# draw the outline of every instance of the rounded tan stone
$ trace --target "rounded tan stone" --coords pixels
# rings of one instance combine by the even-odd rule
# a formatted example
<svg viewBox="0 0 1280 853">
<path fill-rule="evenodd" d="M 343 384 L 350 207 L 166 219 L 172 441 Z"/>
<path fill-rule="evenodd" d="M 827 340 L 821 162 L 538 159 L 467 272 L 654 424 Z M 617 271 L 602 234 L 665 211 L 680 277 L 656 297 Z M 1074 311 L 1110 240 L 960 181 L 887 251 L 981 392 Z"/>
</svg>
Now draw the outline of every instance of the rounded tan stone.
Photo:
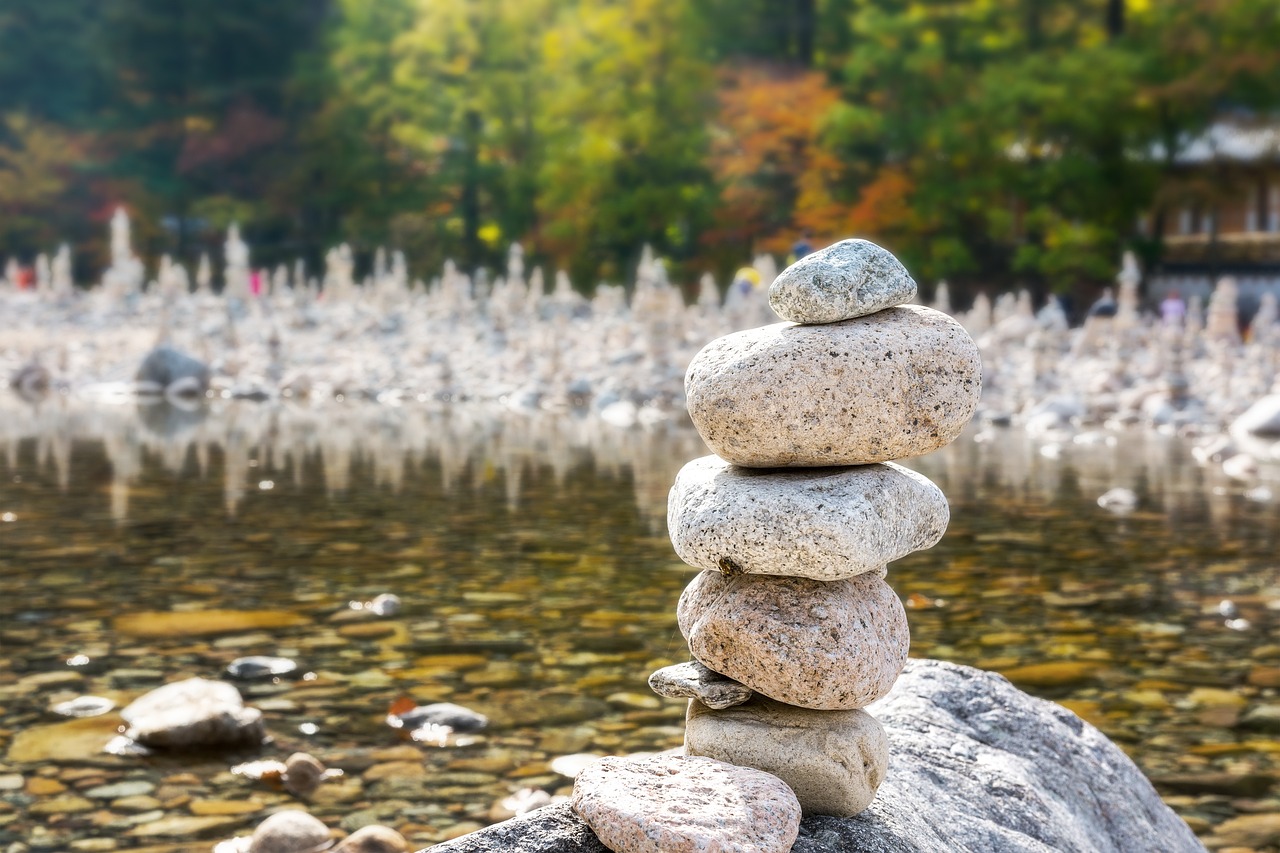
<svg viewBox="0 0 1280 853">
<path fill-rule="evenodd" d="M 668 501 L 668 527 L 675 551 L 685 563 L 700 569 L 804 577 L 829 582 L 880 569 L 888 562 L 933 546 L 942 537 L 949 520 L 949 505 L 941 490 L 925 476 L 892 463 L 841 468 L 767 469 L 737 467 L 713 455 L 688 462 L 677 476 Z"/>
<path fill-rule="evenodd" d="M 804 813 L 848 817 L 858 814 L 870 804 L 888 769 L 889 742 L 883 727 L 866 711 L 817 711 L 798 708 L 757 696 L 748 703 L 717 711 L 691 700 L 686 721 L 685 745 L 687 753 L 763 770 L 784 780 L 795 792 Z"/>
<path fill-rule="evenodd" d="M 776 324 L 720 337 L 703 348 L 690 363 L 685 381 L 688 408 L 695 427 L 710 449 L 725 460 L 746 467 L 809 467 L 859 465 L 916 456 L 942 447 L 956 438 L 976 410 L 981 388 L 981 366 L 978 348 L 959 323 L 947 315 L 922 306 L 904 305 L 831 325 Z"/>
<path fill-rule="evenodd" d="M 685 588 L 677 608 L 678 623 L 694 658 L 710 669 L 742 683 L 757 692 L 790 705 L 821 710 L 860 709 L 887 694 L 906 663 L 910 640 L 905 611 L 895 592 L 876 574 L 867 573 L 847 580 L 824 582 L 801 578 L 702 572 Z"/>
<path fill-rule="evenodd" d="M 584 769 L 576 778 L 571 804 L 604 845 L 616 853 L 694 853 L 699 850 L 723 853 L 787 853 L 798 836 L 802 808 L 791 789 L 777 777 L 746 767 L 736 766 L 705 757 L 688 757 L 664 753 L 640 759 L 604 758 Z"/>
</svg>

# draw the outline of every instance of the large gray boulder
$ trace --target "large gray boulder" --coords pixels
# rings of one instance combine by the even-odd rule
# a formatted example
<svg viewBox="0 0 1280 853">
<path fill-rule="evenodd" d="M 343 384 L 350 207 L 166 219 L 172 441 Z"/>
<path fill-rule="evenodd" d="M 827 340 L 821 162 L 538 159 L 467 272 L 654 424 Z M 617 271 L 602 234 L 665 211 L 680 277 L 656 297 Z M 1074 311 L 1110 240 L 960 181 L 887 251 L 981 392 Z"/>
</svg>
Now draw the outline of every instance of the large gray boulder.
<svg viewBox="0 0 1280 853">
<path fill-rule="evenodd" d="M 856 818 L 806 817 L 792 853 L 935 853 L 939 851 L 982 851 L 986 853 L 1179 853 L 1205 850 L 1185 823 L 1165 805 L 1136 765 L 1100 732 L 1063 707 L 1024 694 L 999 675 L 940 661 L 911 660 L 891 693 L 868 709 L 885 726 L 891 745 L 889 772 L 872 805 Z M 431 848 L 434 853 L 477 853 L 495 851 L 518 853 L 606 853 L 606 849 L 566 805 L 551 806 Z"/>
</svg>

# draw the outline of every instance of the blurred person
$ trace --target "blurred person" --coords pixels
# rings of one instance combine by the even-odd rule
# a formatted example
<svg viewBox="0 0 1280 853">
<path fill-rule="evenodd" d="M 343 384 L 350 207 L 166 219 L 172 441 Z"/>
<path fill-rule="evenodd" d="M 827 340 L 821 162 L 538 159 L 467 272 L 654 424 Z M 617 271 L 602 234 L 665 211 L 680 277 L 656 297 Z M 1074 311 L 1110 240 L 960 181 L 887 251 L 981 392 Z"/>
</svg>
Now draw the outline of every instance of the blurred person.
<svg viewBox="0 0 1280 853">
<path fill-rule="evenodd" d="M 791 251 L 790 264 L 814 252 L 811 242 L 811 233 L 809 229 L 801 231 L 801 235 L 792 246 Z"/>
<path fill-rule="evenodd" d="M 761 284 L 761 278 L 759 272 L 751 267 L 742 267 L 735 273 L 732 286 L 741 296 L 745 296 L 760 288 Z"/>
<path fill-rule="evenodd" d="M 1095 317 L 1112 318 L 1116 316 L 1118 310 L 1118 306 L 1114 298 L 1111 287 L 1103 288 L 1102 295 L 1092 304 L 1088 310 L 1088 317 Z"/>
<path fill-rule="evenodd" d="M 1182 299 L 1178 291 L 1172 289 L 1160 304 L 1159 309 L 1163 325 L 1167 327 L 1180 328 L 1184 323 L 1187 311 L 1186 304 Z"/>
</svg>

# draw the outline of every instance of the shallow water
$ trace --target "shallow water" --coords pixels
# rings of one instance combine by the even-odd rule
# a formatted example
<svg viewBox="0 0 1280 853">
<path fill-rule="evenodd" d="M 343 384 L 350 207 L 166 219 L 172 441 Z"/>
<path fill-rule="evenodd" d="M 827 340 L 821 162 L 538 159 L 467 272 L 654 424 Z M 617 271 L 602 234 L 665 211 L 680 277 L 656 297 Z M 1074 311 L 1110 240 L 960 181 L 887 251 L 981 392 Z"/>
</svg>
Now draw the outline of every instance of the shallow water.
<svg viewBox="0 0 1280 853">
<path fill-rule="evenodd" d="M 346 775 L 323 785 L 306 807 L 335 828 L 387 822 L 421 847 L 497 819 L 494 804 L 523 787 L 564 794 L 572 784 L 548 765 L 562 754 L 655 751 L 681 742 L 682 704 L 652 697 L 644 682 L 654 668 L 688 658 L 674 619 L 675 601 L 693 573 L 677 560 L 665 535 L 665 494 L 681 464 L 706 452 L 692 429 L 676 423 L 626 431 L 574 415 L 525 417 L 491 410 L 329 406 L 319 409 L 235 403 L 192 412 L 129 402 L 107 408 L 56 397 L 35 409 L 12 398 L 0 407 L 0 848 L 18 840 L 42 850 L 207 851 L 217 839 L 248 833 L 269 811 L 297 800 L 227 771 L 252 755 L 137 758 L 100 752 L 121 721 L 115 714 L 67 722 L 48 708 L 80 694 L 104 696 L 122 704 L 159 684 L 195 675 L 216 677 L 233 658 L 258 653 L 295 658 L 305 677 L 243 687 L 274 738 L 262 758 L 306 749 Z M 945 451 L 909 463 L 937 481 L 952 501 L 952 524 L 939 547 L 892 564 L 888 578 L 907 603 L 915 654 L 999 669 L 1029 691 L 1069 705 L 1121 744 L 1212 846 L 1271 843 L 1239 815 L 1280 813 L 1272 794 L 1280 725 L 1280 589 L 1275 556 L 1278 507 L 1262 493 L 1195 465 L 1183 441 L 1143 433 L 1093 434 L 1052 445 L 1013 431 L 970 433 Z M 383 722 L 389 704 L 401 696 L 463 704 L 489 715 L 494 723 L 476 743 L 442 748 L 407 741 Z M 1096 497 L 1118 485 L 1138 494 L 1136 510 L 1120 516 L 1099 507 Z M 383 619 L 348 606 L 389 591 L 403 600 L 401 613 Z"/>
</svg>

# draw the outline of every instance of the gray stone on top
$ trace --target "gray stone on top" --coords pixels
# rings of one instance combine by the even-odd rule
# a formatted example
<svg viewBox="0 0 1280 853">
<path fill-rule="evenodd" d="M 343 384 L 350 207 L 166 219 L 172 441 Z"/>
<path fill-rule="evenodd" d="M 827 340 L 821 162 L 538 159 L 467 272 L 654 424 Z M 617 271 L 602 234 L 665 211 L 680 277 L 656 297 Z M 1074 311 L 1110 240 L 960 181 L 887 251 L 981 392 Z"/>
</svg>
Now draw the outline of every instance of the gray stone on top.
<svg viewBox="0 0 1280 853">
<path fill-rule="evenodd" d="M 747 702 L 753 695 L 753 691 L 743 684 L 711 670 L 696 660 L 659 669 L 652 673 L 648 680 L 649 687 L 658 695 L 669 698 L 696 699 L 711 709 L 723 709 Z"/>
<path fill-rule="evenodd" d="M 983 851 L 987 853 L 1203 853 L 1204 849 L 1188 826 L 1162 800 L 1138 767 L 1098 730 L 1061 706 L 1024 694 L 999 675 L 941 661 L 912 660 L 889 695 L 868 709 L 883 725 L 891 742 L 889 772 L 870 807 L 855 818 L 805 817 L 791 853 L 936 853 L 940 851 Z M 604 853 L 608 851 L 566 805 L 554 805 L 431 848 L 436 853 Z"/>
<path fill-rule="evenodd" d="M 830 582 L 881 569 L 886 563 L 935 545 L 949 522 L 949 506 L 941 489 L 921 474 L 891 463 L 838 468 L 766 469 L 737 467 L 714 455 L 691 461 L 680 470 L 668 500 L 668 527 L 675 552 L 684 562 L 698 569 L 802 577 Z"/>
<path fill-rule="evenodd" d="M 896 460 L 937 450 L 956 438 L 975 412 L 981 389 L 981 364 L 978 347 L 959 323 L 943 313 L 913 304 L 833 324 L 809 326 L 784 323 L 733 333 L 712 341 L 691 360 L 684 382 L 690 419 L 712 452 L 732 463 L 750 467 L 815 467 L 854 465 Z"/>
<path fill-rule="evenodd" d="M 909 302 L 917 295 L 917 285 L 905 268 L 892 253 L 869 241 L 858 239 L 846 239 L 803 257 L 781 272 L 769 288 L 768 297 L 771 308 L 782 319 L 805 324 L 831 323 L 863 316 Z"/>
</svg>

